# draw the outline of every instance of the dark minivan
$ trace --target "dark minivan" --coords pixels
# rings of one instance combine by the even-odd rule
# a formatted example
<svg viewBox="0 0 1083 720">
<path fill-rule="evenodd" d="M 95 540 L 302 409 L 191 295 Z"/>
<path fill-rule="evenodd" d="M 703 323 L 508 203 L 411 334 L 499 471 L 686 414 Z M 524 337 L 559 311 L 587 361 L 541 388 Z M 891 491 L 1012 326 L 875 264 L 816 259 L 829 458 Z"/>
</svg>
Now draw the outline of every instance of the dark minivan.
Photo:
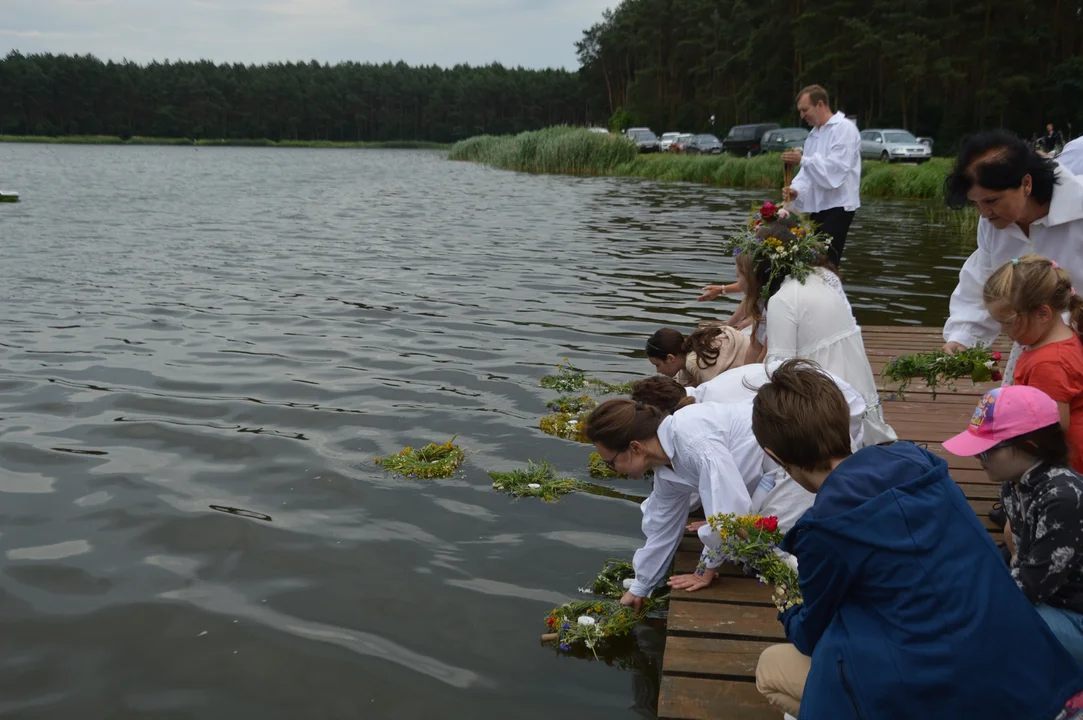
<svg viewBox="0 0 1083 720">
<path fill-rule="evenodd" d="M 739 125 L 732 127 L 723 141 L 723 151 L 729 154 L 743 156 L 753 156 L 761 153 L 761 140 L 765 132 L 777 129 L 781 126 L 777 123 L 760 123 L 756 124 Z"/>
</svg>

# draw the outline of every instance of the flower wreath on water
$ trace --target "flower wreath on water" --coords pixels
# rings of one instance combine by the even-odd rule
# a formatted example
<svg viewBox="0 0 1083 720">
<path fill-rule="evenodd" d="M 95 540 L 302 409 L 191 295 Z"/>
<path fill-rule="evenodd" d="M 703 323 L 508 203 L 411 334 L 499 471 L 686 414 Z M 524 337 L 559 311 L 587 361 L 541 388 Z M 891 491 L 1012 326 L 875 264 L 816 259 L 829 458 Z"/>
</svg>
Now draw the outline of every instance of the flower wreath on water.
<svg viewBox="0 0 1083 720">
<path fill-rule="evenodd" d="M 579 588 L 580 592 L 599 595 L 614 600 L 618 600 L 631 588 L 635 575 L 633 564 L 629 561 L 617 559 L 610 559 L 605 562 L 601 571 L 590 587 L 586 588 Z M 667 606 L 670 596 L 669 586 L 662 585 L 653 589 L 649 597 L 645 598 L 643 608 L 645 612 Z"/>
<path fill-rule="evenodd" d="M 818 226 L 807 216 L 791 212 L 766 201 L 748 221 L 743 231 L 726 240 L 723 245 L 735 257 L 742 254 L 751 255 L 754 266 L 758 268 L 765 262 L 769 267 L 767 281 L 762 284 L 761 298 L 767 299 L 776 280 L 785 276 L 793 277 L 803 283 L 814 268 L 817 256 L 825 254 L 831 238 L 818 230 Z M 786 225 L 786 231 L 764 237 L 764 228 L 779 222 Z"/>
<path fill-rule="evenodd" d="M 546 618 L 547 634 L 542 637 L 543 641 L 556 642 L 560 650 L 566 652 L 580 646 L 590 649 L 597 659 L 597 649 L 607 641 L 629 635 L 644 615 L 613 600 L 591 600 L 566 603 L 550 611 Z"/>
<path fill-rule="evenodd" d="M 388 471 L 405 477 L 427 479 L 450 478 L 466 458 L 462 449 L 455 445 L 454 437 L 441 445 L 430 443 L 419 450 L 409 446 L 392 455 L 375 458 L 375 462 Z"/>
</svg>

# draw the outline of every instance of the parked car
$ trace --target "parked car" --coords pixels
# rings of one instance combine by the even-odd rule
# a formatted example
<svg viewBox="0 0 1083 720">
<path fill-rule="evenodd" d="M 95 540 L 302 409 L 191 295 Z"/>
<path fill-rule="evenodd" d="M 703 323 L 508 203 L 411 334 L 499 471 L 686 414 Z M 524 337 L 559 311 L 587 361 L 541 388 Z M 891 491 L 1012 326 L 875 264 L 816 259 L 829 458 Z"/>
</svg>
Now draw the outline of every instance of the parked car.
<svg viewBox="0 0 1083 720">
<path fill-rule="evenodd" d="M 670 132 L 663 133 L 659 141 L 659 152 L 668 152 L 672 144 L 682 133 L 672 131 Z"/>
<path fill-rule="evenodd" d="M 714 135 L 708 134 L 696 134 L 691 137 L 684 146 L 684 152 L 687 154 L 721 154 L 723 147 L 721 142 Z"/>
<path fill-rule="evenodd" d="M 589 127 L 589 131 L 593 133 L 604 134 L 610 134 L 610 131 L 608 129 L 600 127 Z"/>
<path fill-rule="evenodd" d="M 681 133 L 671 144 L 669 148 L 669 152 L 674 153 L 685 153 L 687 146 L 693 135 L 688 133 Z"/>
<path fill-rule="evenodd" d="M 761 152 L 761 140 L 766 131 L 779 129 L 779 123 L 759 123 L 735 126 L 730 129 L 723 142 L 723 151 L 730 154 L 750 157 Z"/>
<path fill-rule="evenodd" d="M 915 161 L 921 163 L 928 161 L 932 156 L 931 148 L 927 145 L 920 143 L 916 137 L 906 130 L 892 129 L 869 129 L 861 132 L 861 156 L 865 158 L 878 159 L 884 162 L 909 161 Z"/>
<path fill-rule="evenodd" d="M 761 142 L 761 152 L 781 152 L 792 149 L 802 148 L 809 133 L 808 129 L 800 128 L 781 128 L 776 130 L 771 130 L 763 134 Z"/>
<path fill-rule="evenodd" d="M 631 128 L 626 131 L 627 137 L 637 144 L 640 153 L 658 152 L 659 148 L 659 144 L 658 137 L 648 128 Z"/>
</svg>

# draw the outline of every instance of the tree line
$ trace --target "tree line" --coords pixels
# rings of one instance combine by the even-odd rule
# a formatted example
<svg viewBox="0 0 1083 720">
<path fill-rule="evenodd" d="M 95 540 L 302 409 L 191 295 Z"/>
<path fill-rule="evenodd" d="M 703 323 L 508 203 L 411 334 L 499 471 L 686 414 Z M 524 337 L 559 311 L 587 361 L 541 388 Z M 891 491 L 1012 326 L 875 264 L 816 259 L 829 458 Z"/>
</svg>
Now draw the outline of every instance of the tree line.
<svg viewBox="0 0 1083 720">
<path fill-rule="evenodd" d="M 972 130 L 993 126 L 1010 128 L 1028 137 L 1052 122 L 1075 135 L 1083 133 L 1083 0 L 624 0 L 585 32 L 576 47 L 593 114 L 627 113 L 627 121 L 659 129 L 706 130 L 713 113 L 720 131 L 736 123 L 766 121 L 795 125 L 794 94 L 813 82 L 827 87 L 835 103 L 863 127 L 901 127 L 951 143 Z"/>
<path fill-rule="evenodd" d="M 578 75 L 564 70 L 531 70 L 501 66 L 411 67 L 405 64 L 360 64 L 280 63 L 264 65 L 218 64 L 211 62 L 104 62 L 94 57 L 10 52 L 0 63 L 0 134 L 29 135 L 97 135 L 245 139 L 359 141 L 419 140 L 449 142 L 475 135 L 515 133 L 556 124 L 583 124 L 587 119 Z"/>
<path fill-rule="evenodd" d="M 657 130 L 707 131 L 714 114 L 720 134 L 735 123 L 766 121 L 795 125 L 794 92 L 812 82 L 828 87 L 835 105 L 856 118 L 861 127 L 900 126 L 950 145 L 973 129 L 1002 125 L 1029 137 L 1051 121 L 1074 136 L 1083 133 L 1083 0 L 624 0 L 585 31 L 577 44 L 579 71 L 459 65 L 451 67 L 348 63 L 216 64 L 212 62 L 104 62 L 92 56 L 10 53 L 0 61 L 0 134 L 45 135 L 96 135 L 244 139 L 358 141 L 416 140 L 449 142 L 480 134 L 507 134 L 559 124 L 646 125 Z"/>
</svg>

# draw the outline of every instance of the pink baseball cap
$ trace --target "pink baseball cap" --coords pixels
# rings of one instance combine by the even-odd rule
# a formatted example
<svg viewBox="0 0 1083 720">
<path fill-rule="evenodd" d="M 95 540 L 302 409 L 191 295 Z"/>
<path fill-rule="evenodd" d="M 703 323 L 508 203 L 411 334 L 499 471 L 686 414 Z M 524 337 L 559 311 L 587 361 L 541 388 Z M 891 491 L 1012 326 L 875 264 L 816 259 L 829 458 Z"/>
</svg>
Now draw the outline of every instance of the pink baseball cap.
<svg viewBox="0 0 1083 720">
<path fill-rule="evenodd" d="M 987 451 L 999 443 L 1060 422 L 1059 410 L 1056 402 L 1041 390 L 1023 385 L 1012 385 L 994 389 L 984 394 L 965 431 L 943 442 L 943 447 L 956 456 L 974 456 Z"/>
</svg>

